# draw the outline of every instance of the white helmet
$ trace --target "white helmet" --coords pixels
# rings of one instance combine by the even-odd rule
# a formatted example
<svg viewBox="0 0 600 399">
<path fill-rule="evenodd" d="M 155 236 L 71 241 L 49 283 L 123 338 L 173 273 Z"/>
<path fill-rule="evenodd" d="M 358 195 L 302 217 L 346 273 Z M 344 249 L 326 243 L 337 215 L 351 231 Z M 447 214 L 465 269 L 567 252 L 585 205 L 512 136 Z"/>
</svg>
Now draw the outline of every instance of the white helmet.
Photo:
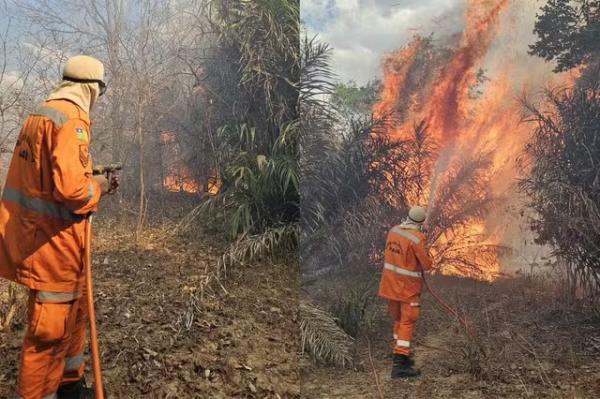
<svg viewBox="0 0 600 399">
<path fill-rule="evenodd" d="M 413 206 L 409 211 L 408 216 L 410 220 L 416 223 L 422 223 L 425 221 L 426 217 L 426 211 L 423 207 L 417 206 Z"/>
</svg>

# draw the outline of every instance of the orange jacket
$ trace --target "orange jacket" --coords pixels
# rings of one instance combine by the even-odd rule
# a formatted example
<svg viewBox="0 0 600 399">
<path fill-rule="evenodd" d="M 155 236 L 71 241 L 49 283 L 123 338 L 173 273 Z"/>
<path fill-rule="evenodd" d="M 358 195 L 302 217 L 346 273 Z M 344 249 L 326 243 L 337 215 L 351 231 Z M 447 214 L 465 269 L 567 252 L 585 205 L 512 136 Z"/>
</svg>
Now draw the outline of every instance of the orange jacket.
<svg viewBox="0 0 600 399">
<path fill-rule="evenodd" d="M 384 266 L 379 289 L 379 296 L 392 300 L 404 302 L 411 302 L 419 297 L 422 287 L 422 272 L 428 271 L 432 265 L 432 261 L 425 246 L 426 238 L 423 233 L 410 224 L 404 224 L 393 227 L 388 234 L 384 258 Z"/>
<path fill-rule="evenodd" d="M 81 289 L 84 251 L 85 216 L 96 210 L 101 194 L 99 184 L 92 179 L 92 163 L 89 155 L 90 133 L 90 122 L 88 114 L 68 100 L 51 100 L 45 102 L 27 118 L 18 138 L 9 169 L 0 204 L 0 276 L 17 282 L 35 290 L 61 292 L 74 292 Z"/>
</svg>

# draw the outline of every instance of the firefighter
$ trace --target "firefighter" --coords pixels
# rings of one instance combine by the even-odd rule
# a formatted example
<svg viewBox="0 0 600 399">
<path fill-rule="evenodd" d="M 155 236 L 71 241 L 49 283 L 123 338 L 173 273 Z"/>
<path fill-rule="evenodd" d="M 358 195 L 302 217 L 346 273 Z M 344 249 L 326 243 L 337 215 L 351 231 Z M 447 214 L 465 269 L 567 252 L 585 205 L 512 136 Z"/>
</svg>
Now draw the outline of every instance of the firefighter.
<svg viewBox="0 0 600 399">
<path fill-rule="evenodd" d="M 393 227 L 389 232 L 387 238 L 384 259 L 384 266 L 379 288 L 379 296 L 388 300 L 388 311 L 394 322 L 394 340 L 392 378 L 415 377 L 419 375 L 420 371 L 414 368 L 414 362 L 411 356 L 411 341 L 420 309 L 420 299 L 423 281 L 421 276 L 432 267 L 431 258 L 426 247 L 426 238 L 422 230 L 422 225 L 426 218 L 426 210 L 421 207 L 414 207 L 409 210 L 408 218 L 401 224 Z"/>
<path fill-rule="evenodd" d="M 29 288 L 28 323 L 22 350 L 17 388 L 18 397 L 26 399 L 55 398 L 94 398 L 93 389 L 85 388 L 84 375 L 85 364 L 84 359 L 85 336 L 88 319 L 84 286 L 84 246 L 86 217 L 96 210 L 102 195 L 116 190 L 119 181 L 115 178 L 109 180 L 103 175 L 93 176 L 90 154 L 90 110 L 106 89 L 103 63 L 91 57 L 80 55 L 69 59 L 63 68 L 63 80 L 41 105 L 28 116 L 18 137 L 8 172 L 0 203 L 0 276 Z"/>
</svg>

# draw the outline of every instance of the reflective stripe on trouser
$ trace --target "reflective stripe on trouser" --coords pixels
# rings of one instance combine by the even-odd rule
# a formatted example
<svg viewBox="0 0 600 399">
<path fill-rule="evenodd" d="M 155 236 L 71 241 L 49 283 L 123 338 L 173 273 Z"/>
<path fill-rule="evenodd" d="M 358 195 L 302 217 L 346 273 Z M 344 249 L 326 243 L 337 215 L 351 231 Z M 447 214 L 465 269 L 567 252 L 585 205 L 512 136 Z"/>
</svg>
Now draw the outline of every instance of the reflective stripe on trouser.
<svg viewBox="0 0 600 399">
<path fill-rule="evenodd" d="M 37 292 L 36 301 L 44 303 L 63 303 L 75 300 L 80 296 L 80 292 L 78 291 L 68 293 L 64 292 L 39 291 L 38 291 Z"/>
<path fill-rule="evenodd" d="M 419 315 L 420 309 L 420 303 L 416 301 L 410 302 L 402 302 L 389 300 L 388 305 L 388 310 L 390 315 L 394 321 L 394 347 L 393 352 L 397 354 L 410 355 L 411 342 Z"/>
<path fill-rule="evenodd" d="M 39 291 L 30 290 L 29 300 L 28 326 L 24 340 L 21 357 L 17 391 L 22 399 L 43 398 L 56 392 L 61 382 L 73 382 L 82 378 L 85 367 L 83 356 L 85 344 L 85 335 L 88 321 L 85 294 L 79 296 L 75 301 L 71 300 L 60 303 L 39 301 Z"/>
</svg>

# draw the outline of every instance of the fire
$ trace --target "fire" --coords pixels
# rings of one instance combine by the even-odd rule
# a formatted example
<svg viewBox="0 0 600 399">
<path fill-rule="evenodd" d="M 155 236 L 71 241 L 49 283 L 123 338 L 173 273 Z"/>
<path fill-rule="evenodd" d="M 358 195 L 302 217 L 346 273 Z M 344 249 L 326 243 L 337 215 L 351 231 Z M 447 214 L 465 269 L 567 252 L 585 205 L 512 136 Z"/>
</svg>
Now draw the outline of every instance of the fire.
<svg viewBox="0 0 600 399">
<path fill-rule="evenodd" d="M 164 177 L 163 185 L 168 191 L 175 192 L 181 192 L 196 193 L 200 192 L 200 186 L 196 180 L 192 177 L 188 169 L 184 167 L 180 167 L 179 169 L 170 171 L 168 175 Z"/>
<path fill-rule="evenodd" d="M 218 193 L 221 185 L 219 178 L 214 174 L 210 176 L 203 182 L 196 178 L 192 171 L 187 165 L 185 161 L 175 132 L 169 131 L 165 131 L 160 133 L 160 138 L 162 146 L 161 150 L 161 154 L 163 161 L 163 169 L 167 171 L 162 182 L 163 187 L 169 191 L 174 192 L 200 193 L 205 192 L 210 195 L 214 195 Z"/>
<path fill-rule="evenodd" d="M 420 57 L 426 57 L 427 45 L 422 38 L 416 37 L 406 47 L 387 56 L 383 65 L 384 74 L 379 102 L 372 108 L 376 118 L 392 113 L 399 121 L 386 132 L 397 139 L 405 139 L 416 122 L 426 121 L 428 132 L 438 150 L 437 164 L 420 203 L 430 205 L 430 212 L 443 213 L 437 206 L 455 206 L 459 204 L 448 204 L 438 197 L 438 186 L 443 183 L 452 166 L 478 153 L 489 152 L 492 158 L 485 174 L 485 181 L 491 196 L 504 198 L 487 216 L 476 217 L 457 230 L 453 228 L 438 237 L 432 250 L 442 257 L 445 273 L 474 275 L 489 280 L 508 269 L 513 260 L 498 251 L 486 251 L 486 256 L 480 256 L 477 248 L 510 247 L 524 240 L 513 213 L 505 209 L 520 204 L 514 185 L 518 176 L 516 161 L 528 136 L 531 127 L 521 121 L 521 105 L 518 100 L 524 95 L 541 91 L 546 85 L 555 86 L 572 82 L 573 77 L 565 74 L 559 75 L 552 74 L 552 66 L 527 54 L 527 46 L 536 39 L 531 35 L 536 9 L 536 0 L 513 2 L 507 0 L 468 0 L 466 8 L 464 29 L 458 40 L 448 40 L 453 52 L 441 65 L 421 77 L 418 84 L 408 84 L 419 71 L 414 66 Z M 472 274 L 459 266 L 452 253 L 460 250 L 472 257 L 476 257 L 480 272 Z M 478 79 L 483 71 L 487 79 Z M 474 88 L 480 91 L 474 95 Z"/>
<path fill-rule="evenodd" d="M 396 101 L 404 91 L 406 80 L 411 69 L 414 64 L 417 55 L 423 46 L 423 39 L 417 35 L 410 44 L 406 48 L 402 49 L 385 60 L 384 67 L 384 78 L 382 84 L 383 89 L 381 95 L 382 100 L 375 105 L 373 112 L 375 117 L 382 117 L 393 112 Z"/>
<path fill-rule="evenodd" d="M 475 83 L 476 69 L 488 49 L 496 31 L 498 19 L 501 11 L 506 7 L 508 0 L 501 0 L 489 10 L 478 1 L 471 1 L 468 7 L 466 16 L 467 26 L 463 34 L 459 48 L 455 51 L 451 61 L 443 68 L 435 85 L 426 111 L 432 131 L 446 141 L 458 134 L 462 122 L 467 114 L 469 87 Z"/>
</svg>

